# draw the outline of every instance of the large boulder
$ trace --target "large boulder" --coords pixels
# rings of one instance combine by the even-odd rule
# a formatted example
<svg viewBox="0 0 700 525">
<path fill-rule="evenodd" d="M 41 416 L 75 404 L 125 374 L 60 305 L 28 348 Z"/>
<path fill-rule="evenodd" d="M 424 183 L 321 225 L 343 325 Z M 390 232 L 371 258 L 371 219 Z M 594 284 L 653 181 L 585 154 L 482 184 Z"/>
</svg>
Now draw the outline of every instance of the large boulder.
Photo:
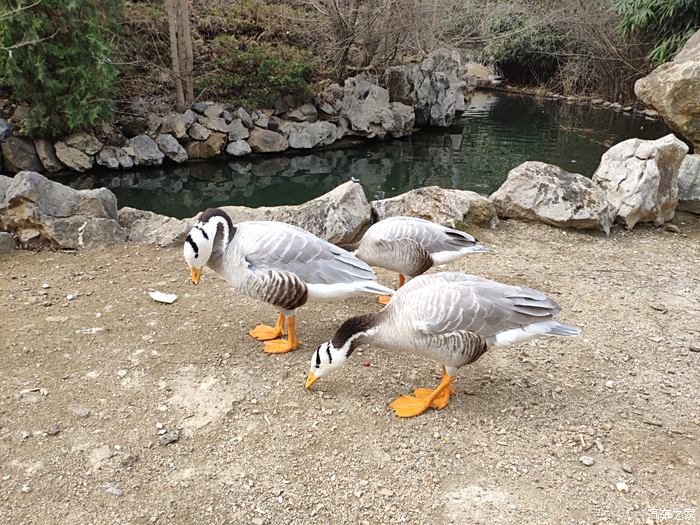
<svg viewBox="0 0 700 525">
<path fill-rule="evenodd" d="M 40 172 L 45 169 L 39 158 L 33 141 L 24 137 L 8 136 L 0 145 L 4 159 L 4 165 L 8 172 L 15 173 L 26 170 Z"/>
<path fill-rule="evenodd" d="M 174 136 L 167 134 L 161 134 L 156 137 L 156 142 L 160 150 L 171 160 L 177 163 L 183 163 L 188 160 L 187 152 Z"/>
<path fill-rule="evenodd" d="M 87 155 L 93 155 L 100 151 L 102 144 L 97 138 L 92 135 L 85 132 L 77 132 L 63 139 L 63 141 L 66 145 L 79 150 Z"/>
<path fill-rule="evenodd" d="M 540 162 L 529 161 L 518 166 L 509 172 L 506 180 L 496 192 L 490 197 L 500 218 L 515 218 L 543 222 L 557 227 L 583 229 L 599 229 L 609 234 L 614 217 L 604 191 L 589 179 L 581 175 L 566 172 L 559 167 Z"/>
<path fill-rule="evenodd" d="M 90 170 L 93 166 L 94 158 L 92 155 L 88 155 L 79 149 L 72 147 L 61 141 L 59 141 L 54 144 L 56 154 L 59 160 L 70 169 L 75 171 L 82 172 Z"/>
<path fill-rule="evenodd" d="M 147 135 L 142 134 L 129 139 L 129 147 L 134 151 L 134 164 L 138 166 L 146 166 L 161 165 L 165 156 L 154 140 Z"/>
<path fill-rule="evenodd" d="M 295 206 L 287 206 L 252 208 L 237 206 L 230 206 L 221 208 L 232 218 L 234 223 L 249 220 L 270 220 L 286 222 L 303 228 L 322 238 L 334 243 L 348 243 L 353 241 L 364 229 L 369 224 L 371 209 L 362 187 L 359 183 L 350 181 L 343 184 L 326 194 L 303 204 Z"/>
<path fill-rule="evenodd" d="M 674 215 L 678 200 L 678 174 L 680 166 L 688 150 L 687 145 L 670 134 L 654 141 L 637 139 L 630 139 L 613 146 L 602 156 L 600 165 L 593 176 L 593 182 L 603 189 L 609 202 L 616 221 L 631 229 L 639 222 L 652 222 L 659 225 L 671 220 Z"/>
<path fill-rule="evenodd" d="M 318 118 L 318 112 L 315 106 L 311 103 L 306 103 L 286 113 L 286 117 L 287 119 L 298 122 L 315 122 Z"/>
<path fill-rule="evenodd" d="M 155 244 L 162 247 L 169 247 L 182 245 L 191 226 L 185 221 L 147 211 L 126 207 L 118 210 L 119 225 L 126 231 L 126 241 L 141 244 Z"/>
<path fill-rule="evenodd" d="M 435 126 L 446 127 L 452 125 L 455 118 L 466 110 L 464 91 L 468 87 L 460 75 L 461 57 L 458 51 L 441 48 L 431 53 L 419 64 L 398 65 L 387 68 L 385 75 L 385 82 L 392 102 L 400 102 L 415 109 L 416 126 Z"/>
<path fill-rule="evenodd" d="M 134 163 L 132 157 L 128 155 L 124 148 L 111 146 L 104 146 L 96 156 L 95 161 L 96 159 L 97 164 L 112 169 L 117 169 L 121 168 L 126 169 L 133 167 Z"/>
<path fill-rule="evenodd" d="M 691 141 L 696 149 L 700 148 L 700 80 L 700 30 L 693 35 L 673 61 L 663 64 L 636 82 L 634 87 L 635 93 L 645 104 L 656 110 L 670 127 Z"/>
<path fill-rule="evenodd" d="M 298 149 L 309 149 L 321 146 L 329 145 L 336 141 L 339 132 L 333 123 L 324 121 L 318 121 L 313 123 L 305 122 L 294 123 L 290 122 L 284 122 L 281 127 L 281 130 L 287 138 L 290 147 Z"/>
<path fill-rule="evenodd" d="M 216 117 L 207 117 L 201 116 L 196 120 L 202 125 L 210 130 L 214 132 L 229 133 L 229 125 L 224 118 Z"/>
<path fill-rule="evenodd" d="M 191 159 L 206 159 L 218 157 L 222 152 L 227 141 L 227 135 L 224 133 L 212 132 L 207 139 L 202 141 L 190 141 L 185 147 L 187 155 Z"/>
<path fill-rule="evenodd" d="M 71 249 L 96 247 L 123 241 L 126 234 L 117 221 L 117 200 L 113 193 L 104 188 L 79 191 L 50 180 L 38 173 L 25 171 L 17 174 L 11 181 L 6 190 L 5 198 L 0 205 L 0 228 L 15 233 L 23 244 L 31 246 L 49 246 L 59 249 Z"/>
<path fill-rule="evenodd" d="M 178 113 L 169 115 L 164 118 L 160 126 L 159 133 L 164 134 L 171 134 L 180 140 L 187 138 L 187 132 L 189 127 L 195 122 L 196 114 L 192 111 L 188 109 L 182 114 Z"/>
<path fill-rule="evenodd" d="M 35 139 L 34 143 L 37 154 L 46 171 L 52 173 L 53 173 L 63 170 L 65 167 L 58 157 L 53 143 L 49 140 L 45 139 Z"/>
<path fill-rule="evenodd" d="M 282 135 L 273 131 L 256 127 L 251 130 L 248 142 L 252 150 L 256 152 L 264 153 L 281 152 L 286 150 L 289 146 L 287 139 Z"/>
<path fill-rule="evenodd" d="M 211 131 L 207 128 L 195 121 L 190 127 L 188 131 L 189 137 L 194 140 L 205 140 L 211 135 Z"/>
<path fill-rule="evenodd" d="M 696 214 L 700 214 L 700 153 L 692 155 L 687 155 L 683 161 L 679 170 L 678 181 L 678 210 L 691 212 Z"/>
<path fill-rule="evenodd" d="M 394 197 L 370 202 L 373 214 L 377 220 L 395 216 L 409 216 L 418 217 L 451 227 L 457 226 L 461 223 L 481 225 L 493 227 L 497 224 L 498 220 L 493 204 L 485 197 L 474 192 L 454 189 L 446 189 L 434 186 L 415 189 Z"/>
<path fill-rule="evenodd" d="M 232 142 L 247 139 L 250 135 L 249 129 L 245 126 L 240 118 L 236 118 L 229 124 L 228 131 L 228 140 Z"/>
<path fill-rule="evenodd" d="M 233 156 L 237 157 L 244 156 L 252 152 L 252 150 L 249 144 L 244 140 L 238 140 L 229 143 L 226 147 L 226 153 Z"/>
</svg>

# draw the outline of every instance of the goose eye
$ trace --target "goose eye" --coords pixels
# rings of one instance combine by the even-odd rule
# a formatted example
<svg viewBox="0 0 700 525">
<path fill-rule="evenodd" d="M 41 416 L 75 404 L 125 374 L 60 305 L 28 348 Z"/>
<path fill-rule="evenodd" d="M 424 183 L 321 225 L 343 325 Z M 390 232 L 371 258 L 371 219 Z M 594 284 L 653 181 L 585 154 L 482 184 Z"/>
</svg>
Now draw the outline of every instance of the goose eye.
<svg viewBox="0 0 700 525">
<path fill-rule="evenodd" d="M 194 256 L 195 259 L 197 259 L 199 255 L 197 252 Z"/>
</svg>

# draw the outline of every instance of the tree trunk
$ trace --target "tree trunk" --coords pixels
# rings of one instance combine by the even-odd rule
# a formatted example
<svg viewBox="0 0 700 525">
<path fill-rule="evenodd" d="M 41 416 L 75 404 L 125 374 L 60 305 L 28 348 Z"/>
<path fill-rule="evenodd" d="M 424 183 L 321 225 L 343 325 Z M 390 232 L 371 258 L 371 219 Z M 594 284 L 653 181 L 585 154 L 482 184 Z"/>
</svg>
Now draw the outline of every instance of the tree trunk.
<svg viewBox="0 0 700 525">
<path fill-rule="evenodd" d="M 181 34 L 184 52 L 184 64 L 181 64 L 181 69 L 184 80 L 184 91 L 185 101 L 188 107 L 194 102 L 193 81 L 193 55 L 190 20 L 190 12 L 188 0 L 181 0 Z"/>
<path fill-rule="evenodd" d="M 169 26 L 172 69 L 172 73 L 175 87 L 176 103 L 176 110 L 183 113 L 194 100 L 193 87 L 193 57 L 190 27 L 188 0 L 165 0 Z"/>
</svg>

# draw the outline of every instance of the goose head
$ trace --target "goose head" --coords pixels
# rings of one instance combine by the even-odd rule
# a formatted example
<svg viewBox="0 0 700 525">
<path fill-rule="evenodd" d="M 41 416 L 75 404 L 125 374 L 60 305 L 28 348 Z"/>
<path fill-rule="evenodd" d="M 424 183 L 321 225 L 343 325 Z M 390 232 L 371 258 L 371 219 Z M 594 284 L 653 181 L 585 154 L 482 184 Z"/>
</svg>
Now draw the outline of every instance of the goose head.
<svg viewBox="0 0 700 525">
<path fill-rule="evenodd" d="M 203 267 L 214 260 L 221 257 L 233 236 L 235 229 L 229 216 L 220 209 L 209 209 L 202 213 L 198 220 L 187 235 L 183 248 L 184 257 L 190 271 L 192 282 L 196 285 L 200 281 Z"/>
</svg>

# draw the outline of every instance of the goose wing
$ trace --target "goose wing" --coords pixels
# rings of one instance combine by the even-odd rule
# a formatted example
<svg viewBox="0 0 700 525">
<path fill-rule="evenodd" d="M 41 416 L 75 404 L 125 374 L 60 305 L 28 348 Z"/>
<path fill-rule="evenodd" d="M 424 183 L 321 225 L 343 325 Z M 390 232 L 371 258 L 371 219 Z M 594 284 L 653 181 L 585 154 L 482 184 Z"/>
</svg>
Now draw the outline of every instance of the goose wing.
<svg viewBox="0 0 700 525">
<path fill-rule="evenodd" d="M 385 219 L 374 224 L 367 232 L 363 239 L 370 241 L 410 239 L 417 242 L 430 253 L 456 251 L 478 245 L 476 239 L 467 233 L 446 227 L 436 223 L 419 218 L 398 216 Z"/>
<path fill-rule="evenodd" d="M 412 317 L 411 322 L 416 330 L 427 335 L 442 335 L 457 331 L 470 331 L 487 338 L 504 331 L 529 325 L 541 321 L 549 320 L 560 311 L 560 306 L 540 292 L 529 288 L 507 285 L 479 277 L 453 273 L 441 273 L 416 278 L 405 286 L 408 290 L 401 289 L 392 302 L 396 301 L 395 305 Z"/>
<path fill-rule="evenodd" d="M 368 265 L 345 250 L 319 238 L 305 230 L 285 223 L 270 221 L 253 221 L 238 224 L 234 242 L 237 242 L 252 271 L 285 271 L 295 275 L 307 284 L 329 284 L 376 280 L 375 274 Z"/>
</svg>

